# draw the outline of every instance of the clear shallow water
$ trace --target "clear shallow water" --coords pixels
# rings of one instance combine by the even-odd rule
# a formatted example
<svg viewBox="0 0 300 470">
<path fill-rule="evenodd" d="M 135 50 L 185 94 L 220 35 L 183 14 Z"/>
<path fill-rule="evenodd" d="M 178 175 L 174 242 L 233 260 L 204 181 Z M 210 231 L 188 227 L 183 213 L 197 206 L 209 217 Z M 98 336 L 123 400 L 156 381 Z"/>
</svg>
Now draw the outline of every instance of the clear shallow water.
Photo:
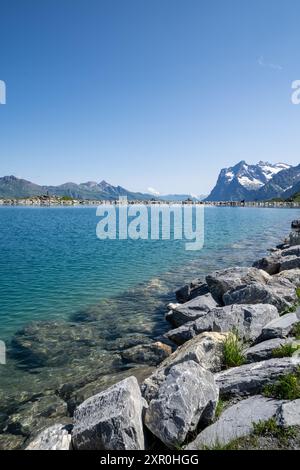
<svg viewBox="0 0 300 470">
<path fill-rule="evenodd" d="M 184 241 L 118 240 L 101 242 L 96 236 L 97 217 L 95 208 L 37 208 L 5 207 L 0 210 L 0 339 L 5 340 L 8 348 L 8 364 L 0 367 L 0 412 L 13 413 L 21 399 L 36 393 L 52 392 L 65 384 L 81 380 L 86 384 L 93 381 L 111 380 L 113 374 L 120 373 L 129 366 L 122 361 L 121 351 L 133 341 L 143 342 L 156 337 L 169 328 L 164 318 L 167 303 L 174 300 L 174 290 L 193 278 L 204 276 L 212 270 L 228 266 L 249 265 L 288 234 L 291 220 L 300 217 L 298 209 L 220 208 L 209 207 L 205 209 L 205 244 L 201 251 L 188 252 L 184 248 Z M 37 321 L 41 322 L 25 330 L 25 334 L 16 333 L 29 323 Z"/>
<path fill-rule="evenodd" d="M 204 275 L 210 270 L 221 265 L 248 263 L 256 256 L 278 241 L 289 229 L 291 219 L 297 216 L 298 210 L 238 208 L 205 208 L 205 243 L 203 251 L 190 252 L 185 250 L 183 241 L 119 240 L 99 240 L 96 236 L 96 225 L 99 219 L 94 208 L 28 208 L 6 207 L 0 209 L 0 339 L 7 339 L 21 326 L 32 320 L 67 318 L 75 312 L 97 304 L 100 300 L 113 297 L 144 282 L 156 277 L 167 281 L 170 289 L 195 275 Z"/>
</svg>

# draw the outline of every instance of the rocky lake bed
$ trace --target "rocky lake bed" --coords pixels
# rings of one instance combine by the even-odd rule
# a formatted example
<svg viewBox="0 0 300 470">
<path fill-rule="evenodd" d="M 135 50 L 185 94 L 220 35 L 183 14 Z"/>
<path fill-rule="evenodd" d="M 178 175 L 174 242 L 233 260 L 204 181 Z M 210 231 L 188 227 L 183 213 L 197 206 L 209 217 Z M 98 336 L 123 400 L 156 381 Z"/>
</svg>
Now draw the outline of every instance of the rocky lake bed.
<svg viewBox="0 0 300 470">
<path fill-rule="evenodd" d="M 114 335 L 115 318 L 110 319 L 103 328 L 101 313 L 107 306 L 107 301 L 96 308 L 76 313 L 71 321 L 37 321 L 25 326 L 14 335 L 8 349 L 9 358 L 18 360 L 19 368 L 27 371 L 27 382 L 23 387 L 26 391 L 8 395 L 0 391 L 0 449 L 105 450 L 137 450 L 163 448 L 176 450 L 231 449 L 300 449 L 300 223 L 293 221 L 292 231 L 287 239 L 250 267 L 230 267 L 209 273 L 205 278 L 196 279 L 177 290 L 175 295 L 164 296 L 165 316 L 157 327 L 156 336 L 147 331 L 144 324 L 124 322 L 122 334 Z M 119 299 L 120 315 L 125 314 L 122 309 L 124 299 Z M 34 387 L 31 383 L 33 377 L 37 378 Z"/>
</svg>

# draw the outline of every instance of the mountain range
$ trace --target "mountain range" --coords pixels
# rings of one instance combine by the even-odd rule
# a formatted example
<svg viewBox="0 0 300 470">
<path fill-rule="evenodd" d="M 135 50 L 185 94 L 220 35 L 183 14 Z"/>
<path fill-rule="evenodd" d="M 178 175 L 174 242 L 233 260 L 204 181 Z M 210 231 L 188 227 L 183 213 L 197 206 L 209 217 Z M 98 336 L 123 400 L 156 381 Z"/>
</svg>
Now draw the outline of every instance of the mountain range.
<svg viewBox="0 0 300 470">
<path fill-rule="evenodd" d="M 121 186 L 114 186 L 104 181 L 99 182 L 91 181 L 78 184 L 70 182 L 55 186 L 38 185 L 29 181 L 12 176 L 5 176 L 0 179 L 0 198 L 25 198 L 35 196 L 48 195 L 61 197 L 66 196 L 76 199 L 89 200 L 114 200 L 122 196 L 127 196 L 128 200 L 145 200 L 180 201 L 190 199 L 194 201 L 200 200 L 211 201 L 260 201 L 278 198 L 286 199 L 300 192 L 300 165 L 294 166 L 284 163 L 272 163 L 260 161 L 256 164 L 248 164 L 243 160 L 235 165 L 221 170 L 214 188 L 207 197 L 184 194 L 155 195 L 147 193 L 129 191 Z"/>
<path fill-rule="evenodd" d="M 57 196 L 59 197 L 68 196 L 74 199 L 84 199 L 99 200 L 103 199 L 110 200 L 118 199 L 121 196 L 127 196 L 129 200 L 137 200 L 141 199 L 146 200 L 153 199 L 152 195 L 129 191 L 120 186 L 114 186 L 103 180 L 99 183 L 93 181 L 89 181 L 85 183 L 78 184 L 70 182 L 55 186 L 47 186 L 39 185 L 23 179 L 17 178 L 14 176 L 5 176 L 0 179 L 0 198 L 25 198 L 35 196 L 46 195 Z"/>
<path fill-rule="evenodd" d="M 39 185 L 26 180 L 18 178 L 14 176 L 5 176 L 0 178 L 0 198 L 25 198 L 35 196 L 47 195 L 60 197 L 67 196 L 74 199 L 91 200 L 114 200 L 119 198 L 119 196 L 127 196 L 128 200 L 151 200 L 151 199 L 167 201 L 180 201 L 188 199 L 197 200 L 204 199 L 206 196 L 194 196 L 183 194 L 155 195 L 147 193 L 133 192 L 126 189 L 121 186 L 114 186 L 103 180 L 99 183 L 93 181 L 89 181 L 85 183 L 78 184 L 70 182 L 55 186 L 51 186 Z"/>
<path fill-rule="evenodd" d="M 205 201 L 238 201 L 242 200 L 251 201 L 259 201 L 268 200 L 276 198 L 287 198 L 299 191 L 300 191 L 300 164 L 294 167 L 285 163 L 272 163 L 260 161 L 258 164 L 252 165 L 248 164 L 243 160 L 232 167 L 224 168 L 221 170 L 215 186 Z"/>
</svg>

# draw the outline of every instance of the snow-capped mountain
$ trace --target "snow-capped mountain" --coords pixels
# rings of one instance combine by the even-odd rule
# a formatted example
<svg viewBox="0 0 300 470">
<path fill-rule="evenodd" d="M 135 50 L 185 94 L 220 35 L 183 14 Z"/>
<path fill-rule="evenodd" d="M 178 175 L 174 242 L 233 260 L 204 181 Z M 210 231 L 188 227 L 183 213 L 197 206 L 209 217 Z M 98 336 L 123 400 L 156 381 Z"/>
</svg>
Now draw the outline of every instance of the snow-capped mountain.
<svg viewBox="0 0 300 470">
<path fill-rule="evenodd" d="M 256 193 L 261 194 L 261 199 L 264 193 L 263 189 L 273 180 L 275 176 L 290 169 L 292 167 L 285 163 L 278 163 L 274 164 L 261 161 L 255 165 L 249 165 L 243 160 L 232 167 L 222 169 L 220 173 L 216 184 L 206 201 L 220 201 L 260 199 L 259 194 L 256 198 Z M 281 188 L 281 192 L 285 189 Z"/>
</svg>

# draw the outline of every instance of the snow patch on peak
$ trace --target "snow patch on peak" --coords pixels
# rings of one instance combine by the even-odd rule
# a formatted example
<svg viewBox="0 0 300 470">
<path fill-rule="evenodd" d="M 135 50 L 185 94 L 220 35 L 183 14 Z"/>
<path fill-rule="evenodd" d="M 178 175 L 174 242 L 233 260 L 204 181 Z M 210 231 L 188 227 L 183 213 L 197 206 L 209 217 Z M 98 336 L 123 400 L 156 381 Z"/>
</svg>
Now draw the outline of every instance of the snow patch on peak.
<svg viewBox="0 0 300 470">
<path fill-rule="evenodd" d="M 290 167 L 290 165 L 284 163 L 280 163 L 272 164 L 268 162 L 264 162 L 260 161 L 258 165 L 261 168 L 262 172 L 266 179 L 268 181 L 273 178 L 274 175 L 285 169 L 291 168 Z"/>
<path fill-rule="evenodd" d="M 227 171 L 225 174 L 225 176 L 228 182 L 232 181 L 232 180 L 234 177 L 234 173 L 231 171 Z"/>
<path fill-rule="evenodd" d="M 253 189 L 257 189 L 263 186 L 264 184 L 264 183 L 256 178 L 250 178 L 246 176 L 241 176 L 243 177 L 238 177 L 238 180 L 241 185 L 246 188 L 251 190 Z"/>
</svg>

